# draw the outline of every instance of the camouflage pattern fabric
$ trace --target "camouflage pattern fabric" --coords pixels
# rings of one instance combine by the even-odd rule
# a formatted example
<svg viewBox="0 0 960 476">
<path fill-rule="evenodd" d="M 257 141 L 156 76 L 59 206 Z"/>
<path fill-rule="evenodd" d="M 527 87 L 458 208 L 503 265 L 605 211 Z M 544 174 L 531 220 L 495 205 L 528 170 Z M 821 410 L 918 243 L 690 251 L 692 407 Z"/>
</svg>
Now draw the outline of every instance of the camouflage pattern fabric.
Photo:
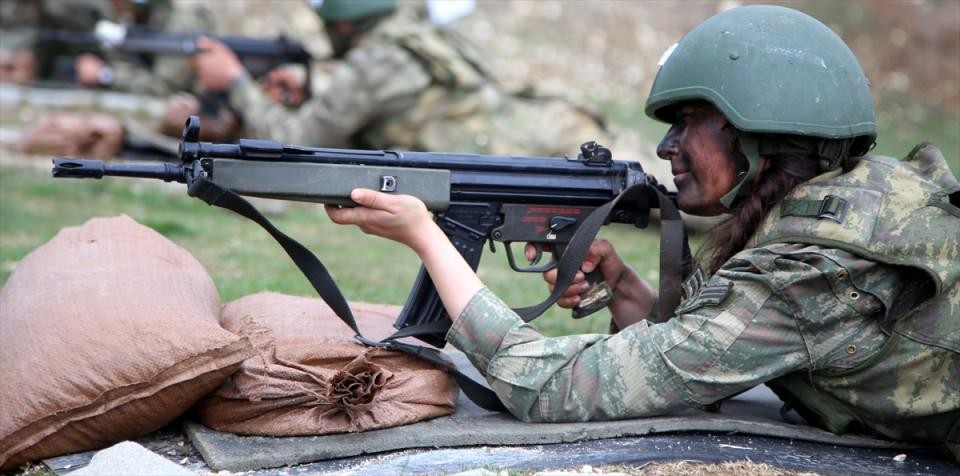
<svg viewBox="0 0 960 476">
<path fill-rule="evenodd" d="M 0 51 L 7 53 L 32 49 L 37 31 L 32 26 L 38 24 L 40 16 L 38 3 L 21 0 L 0 1 Z"/>
<path fill-rule="evenodd" d="M 49 75 L 54 55 L 72 56 L 81 52 L 68 45 L 44 44 L 42 48 L 38 47 L 36 34 L 38 28 L 92 33 L 98 20 L 103 19 L 122 24 L 129 24 L 133 21 L 112 6 L 111 0 L 4 0 L 0 5 L 0 43 L 3 49 L 32 50 Z M 110 89 L 138 94 L 165 96 L 178 91 L 196 91 L 194 70 L 187 57 L 157 55 L 149 66 L 139 59 L 131 58 L 108 50 L 102 52 L 106 61 L 113 69 L 114 76 Z M 216 33 L 212 12 L 202 5 L 173 3 L 169 5 L 163 3 L 153 7 L 144 26 L 160 30 L 171 29 L 180 32 L 203 32 Z"/>
<path fill-rule="evenodd" d="M 61 67 L 55 61 L 63 55 L 74 55 L 81 52 L 76 47 L 50 43 L 42 43 L 38 33 L 42 29 L 53 29 L 71 31 L 91 31 L 109 4 L 109 0 L 2 0 L 0 4 L 0 54 L 8 57 L 12 54 L 21 54 L 29 56 L 34 68 L 33 74 L 18 83 L 27 85 L 39 76 L 52 76 L 54 71 Z"/>
<path fill-rule="evenodd" d="M 960 185 L 952 175 L 940 151 L 930 144 L 921 144 L 903 162 L 889 157 L 867 157 L 852 171 L 833 177 L 830 173 L 793 191 L 768 217 L 754 238 L 758 245 L 779 242 L 804 242 L 844 249 L 879 262 L 900 266 L 911 277 L 894 290 L 894 295 L 885 304 L 881 319 L 883 330 L 889 337 L 874 360 L 841 372 L 815 372 L 805 378 L 795 375 L 769 385 L 786 401 L 811 420 L 836 433 L 869 429 L 891 438 L 946 443 L 960 460 L 960 209 L 949 202 L 948 194 L 960 192 Z M 830 196 L 845 199 L 848 210 L 841 222 L 793 215 L 790 210 L 798 204 L 823 201 Z M 839 298 L 851 305 L 858 300 L 859 294 L 855 288 Z M 847 353 L 858 353 L 855 342 L 846 347 Z"/>
<path fill-rule="evenodd" d="M 526 421 L 602 420 L 659 415 L 710 403 L 768 381 L 799 380 L 815 392 L 795 396 L 796 403 L 809 395 L 826 396 L 845 408 L 848 426 L 824 425 L 835 431 L 865 430 L 900 439 L 948 444 L 957 456 L 960 419 L 960 306 L 960 220 L 946 211 L 949 206 L 928 205 L 950 180 L 941 176 L 940 185 L 918 174 L 925 166 L 912 167 L 887 158 L 869 158 L 848 174 L 826 174 L 809 182 L 809 186 L 844 187 L 857 192 L 884 191 L 874 199 L 886 207 L 857 209 L 863 202 L 852 200 L 843 224 L 832 222 L 835 229 L 871 222 L 875 233 L 845 235 L 827 244 L 775 234 L 780 210 L 773 211 L 758 236 L 774 239 L 738 253 L 704 283 L 685 282 L 685 297 L 675 317 L 663 323 L 640 322 L 613 335 L 582 335 L 545 338 L 487 289 L 480 291 L 455 321 L 447 337 L 451 344 L 464 351 L 515 416 Z M 905 293 L 920 273 L 931 276 L 926 294 Z M 805 223 L 824 228 L 829 220 L 805 218 Z M 892 332 L 885 328 L 891 310 L 895 315 Z M 909 258 L 882 254 L 913 250 Z M 883 228 L 908 222 L 920 228 Z M 805 185 L 795 190 L 792 199 L 805 194 Z"/>
<path fill-rule="evenodd" d="M 167 96 L 179 91 L 197 91 L 195 71 L 187 56 L 158 55 L 153 58 L 151 65 L 147 66 L 108 50 L 106 56 L 108 62 L 114 70 L 114 79 L 110 89 L 138 94 L 144 94 L 156 96 Z M 175 4 L 168 8 L 156 7 L 151 12 L 146 26 L 158 30 L 170 30 L 178 32 L 187 32 L 217 34 L 216 25 L 212 13 L 205 6 L 194 4 Z M 113 18 L 112 21 L 122 22 L 122 18 Z"/>
<path fill-rule="evenodd" d="M 609 145 L 608 135 L 601 121 L 584 109 L 559 98 L 521 98 L 507 93 L 485 72 L 477 54 L 451 34 L 431 24 L 398 13 L 379 24 L 346 54 L 344 61 L 334 70 L 325 90 L 316 92 L 312 98 L 296 111 L 274 104 L 248 77 L 241 78 L 230 88 L 230 104 L 242 117 L 250 133 L 258 137 L 311 146 L 470 152 L 509 155 L 553 155 L 576 154 L 582 141 L 593 140 Z"/>
<path fill-rule="evenodd" d="M 36 40 L 36 29 L 30 26 L 37 23 L 39 16 L 39 9 L 35 3 L 28 3 L 24 1 L 0 1 L 0 82 L 7 82 L 19 84 L 28 84 L 35 79 L 37 72 L 37 62 L 32 52 L 33 46 Z"/>
</svg>

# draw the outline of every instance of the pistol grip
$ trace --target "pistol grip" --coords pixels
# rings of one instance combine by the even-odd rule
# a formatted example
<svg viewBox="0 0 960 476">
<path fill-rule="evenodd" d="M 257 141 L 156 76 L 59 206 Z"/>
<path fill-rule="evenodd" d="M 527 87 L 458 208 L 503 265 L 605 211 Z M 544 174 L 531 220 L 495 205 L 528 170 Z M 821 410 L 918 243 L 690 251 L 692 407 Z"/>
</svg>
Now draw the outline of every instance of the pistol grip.
<svg viewBox="0 0 960 476">
<path fill-rule="evenodd" d="M 571 310 L 571 316 L 575 319 L 579 319 L 587 316 L 607 306 L 613 299 L 613 291 L 609 285 L 604 280 L 602 274 L 598 268 L 586 275 L 587 282 L 591 284 L 590 288 L 581 295 L 581 302 Z"/>
</svg>

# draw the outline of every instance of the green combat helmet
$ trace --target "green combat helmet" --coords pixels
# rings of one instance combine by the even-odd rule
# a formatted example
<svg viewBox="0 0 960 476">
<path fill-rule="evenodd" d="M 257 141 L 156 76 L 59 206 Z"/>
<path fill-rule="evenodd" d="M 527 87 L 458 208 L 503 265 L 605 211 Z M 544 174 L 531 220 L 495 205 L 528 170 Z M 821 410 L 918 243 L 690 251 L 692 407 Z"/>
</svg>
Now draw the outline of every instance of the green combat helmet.
<svg viewBox="0 0 960 476">
<path fill-rule="evenodd" d="M 734 188 L 720 200 L 729 208 L 737 197 L 750 194 L 749 183 L 759 170 L 759 155 L 798 151 L 812 153 L 820 158 L 823 171 L 837 168 L 845 155 L 863 155 L 872 147 L 877 135 L 869 82 L 853 53 L 835 33 L 815 18 L 787 7 L 757 5 L 735 8 L 715 15 L 694 28 L 664 54 L 645 107 L 646 115 L 671 124 L 670 107 L 688 100 L 706 100 L 716 106 L 740 132 L 739 143 L 747 161 L 740 165 Z"/>
<path fill-rule="evenodd" d="M 397 0 L 310 0 L 311 5 L 324 24 L 324 30 L 330 42 L 334 58 L 341 58 L 353 47 L 360 37 L 371 31 L 385 18 L 392 14 L 397 9 Z M 344 29 L 333 26 L 334 22 L 348 22 L 353 24 L 352 28 Z"/>
<path fill-rule="evenodd" d="M 318 16 L 327 21 L 355 21 L 375 15 L 380 15 L 394 11 L 397 6 L 397 0 L 311 0 L 310 2 Z"/>
</svg>

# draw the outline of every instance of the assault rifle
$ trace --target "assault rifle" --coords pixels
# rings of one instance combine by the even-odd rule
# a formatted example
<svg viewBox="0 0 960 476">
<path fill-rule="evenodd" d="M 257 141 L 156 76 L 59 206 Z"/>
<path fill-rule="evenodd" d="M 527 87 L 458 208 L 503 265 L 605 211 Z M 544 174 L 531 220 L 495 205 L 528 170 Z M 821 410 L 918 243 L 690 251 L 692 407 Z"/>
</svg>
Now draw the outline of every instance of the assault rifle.
<svg viewBox="0 0 960 476">
<path fill-rule="evenodd" d="M 660 208 L 663 225 L 661 269 L 669 256 L 679 261 L 684 255 L 685 241 L 681 219 L 671 198 L 637 162 L 615 161 L 608 149 L 591 142 L 584 144 L 578 157 L 529 157 L 427 152 L 357 150 L 304 147 L 266 140 L 241 139 L 236 145 L 199 142 L 199 119 L 193 116 L 187 120 L 179 150 L 180 163 L 108 163 L 96 160 L 54 158 L 52 176 L 65 178 L 142 177 L 187 183 L 189 195 L 234 211 L 258 222 L 280 243 L 333 310 L 358 333 L 358 339 L 369 345 L 383 345 L 366 341 L 358 331 L 346 302 L 320 262 L 310 252 L 275 228 L 239 195 L 352 206 L 349 192 L 358 187 L 417 196 L 434 212 L 436 221 L 472 268 L 476 270 L 485 244 L 503 243 L 511 268 L 521 272 L 541 272 L 558 266 L 558 282 L 550 297 L 538 305 L 516 310 L 526 321 L 534 318 L 550 306 L 572 281 L 599 227 L 610 222 L 648 226 L 651 208 Z M 422 267 L 395 327 L 401 330 L 390 339 L 411 335 L 440 348 L 451 322 L 427 273 Z M 671 311 L 679 302 L 680 264 L 675 271 L 661 270 L 661 310 Z M 513 244 L 533 243 L 537 250 L 537 257 L 526 265 L 516 258 Z M 603 307 L 613 293 L 599 285 L 591 299 Z M 549 261 L 541 259 L 547 247 L 553 255 Z M 599 270 L 589 279 L 600 283 Z"/>
<path fill-rule="evenodd" d="M 39 34 L 40 42 L 68 45 L 74 49 L 95 53 L 103 49 L 112 50 L 140 58 L 149 63 L 153 56 L 160 55 L 191 56 L 199 52 L 196 40 L 203 34 L 170 32 L 137 25 L 127 26 L 102 20 L 97 23 L 93 32 L 83 32 L 63 30 L 41 30 Z M 302 64 L 308 76 L 305 83 L 309 89 L 310 80 L 309 76 L 311 56 L 301 44 L 283 36 L 275 38 L 254 38 L 235 36 L 220 36 L 206 35 L 222 42 L 237 55 L 249 73 L 255 77 L 263 76 L 271 70 L 283 64 Z M 69 73 L 60 72 L 61 76 L 69 76 Z"/>
</svg>

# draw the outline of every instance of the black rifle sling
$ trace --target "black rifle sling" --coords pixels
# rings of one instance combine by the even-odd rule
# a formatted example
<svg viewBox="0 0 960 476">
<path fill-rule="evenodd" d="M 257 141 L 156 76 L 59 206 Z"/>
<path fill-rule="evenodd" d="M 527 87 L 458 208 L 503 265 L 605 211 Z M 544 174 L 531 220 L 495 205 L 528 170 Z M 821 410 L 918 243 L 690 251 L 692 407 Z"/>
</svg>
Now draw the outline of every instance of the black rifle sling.
<svg viewBox="0 0 960 476">
<path fill-rule="evenodd" d="M 680 303 L 681 284 L 690 253 L 687 239 L 681 216 L 672 199 L 656 184 L 640 183 L 626 189 L 611 201 L 596 209 L 588 216 L 574 234 L 557 264 L 557 278 L 552 294 L 538 305 L 513 309 L 526 323 L 539 316 L 557 300 L 569 286 L 587 255 L 590 245 L 614 208 L 621 200 L 628 201 L 636 198 L 637 194 L 652 192 L 656 194 L 661 212 L 659 307 L 657 311 L 662 320 L 668 318 Z"/>
<path fill-rule="evenodd" d="M 188 185 L 188 195 L 201 199 L 210 205 L 231 210 L 257 223 L 269 233 L 282 247 L 298 267 L 321 297 L 342 320 L 353 329 L 358 328 L 347 301 L 325 267 L 315 255 L 301 244 L 278 229 L 250 203 L 241 196 L 210 181 L 203 177 L 198 177 Z"/>
<path fill-rule="evenodd" d="M 490 411 L 502 412 L 507 410 L 493 391 L 463 373 L 438 350 L 422 346 L 398 342 L 392 337 L 383 342 L 371 341 L 362 335 L 347 302 L 328 271 L 318 258 L 304 246 L 278 229 L 250 203 L 241 196 L 210 181 L 203 177 L 197 177 L 188 185 L 188 195 L 201 199 L 210 205 L 228 209 L 257 223 L 269 233 L 282 247 L 308 280 L 321 298 L 327 303 L 340 319 L 354 331 L 359 342 L 365 345 L 397 350 L 422 358 L 450 372 L 460 387 L 469 398 L 480 407 Z"/>
</svg>

